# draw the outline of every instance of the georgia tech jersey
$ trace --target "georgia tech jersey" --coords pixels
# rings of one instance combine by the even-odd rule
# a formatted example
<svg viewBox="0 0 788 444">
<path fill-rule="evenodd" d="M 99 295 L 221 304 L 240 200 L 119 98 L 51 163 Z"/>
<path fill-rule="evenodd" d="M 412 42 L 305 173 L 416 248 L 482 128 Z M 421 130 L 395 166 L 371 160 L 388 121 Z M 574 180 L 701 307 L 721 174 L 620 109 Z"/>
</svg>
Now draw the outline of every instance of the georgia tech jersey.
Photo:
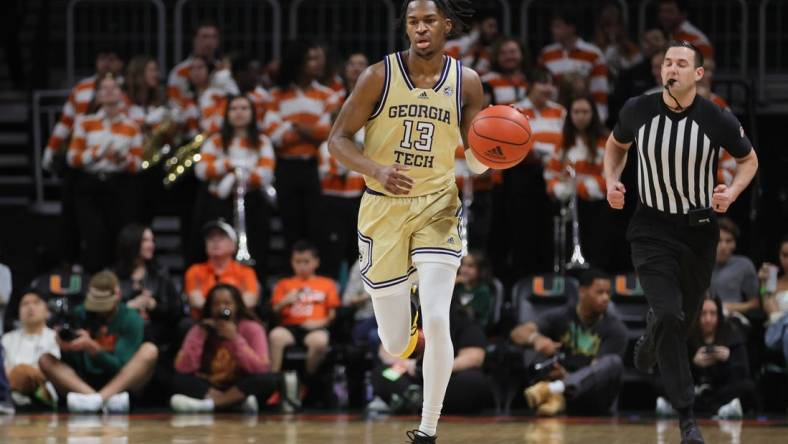
<svg viewBox="0 0 788 444">
<path fill-rule="evenodd" d="M 454 184 L 454 152 L 461 138 L 460 126 L 462 101 L 461 76 L 462 71 L 461 62 L 445 55 L 440 78 L 431 89 L 416 88 L 410 80 L 399 52 L 384 57 L 385 79 L 381 100 L 366 124 L 365 131 L 364 154 L 379 164 L 386 165 L 398 164 L 410 167 L 406 174 L 414 183 L 408 197 L 420 196 L 439 192 Z M 372 177 L 365 176 L 366 185 L 374 191 L 389 195 L 384 186 Z"/>
</svg>

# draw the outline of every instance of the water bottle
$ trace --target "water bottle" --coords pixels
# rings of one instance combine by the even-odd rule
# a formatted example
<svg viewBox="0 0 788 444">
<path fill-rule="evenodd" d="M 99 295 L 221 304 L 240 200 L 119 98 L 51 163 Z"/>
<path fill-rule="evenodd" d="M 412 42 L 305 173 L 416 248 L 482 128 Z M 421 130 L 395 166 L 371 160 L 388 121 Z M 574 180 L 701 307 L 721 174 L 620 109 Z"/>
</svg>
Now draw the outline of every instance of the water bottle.
<svg viewBox="0 0 788 444">
<path fill-rule="evenodd" d="M 341 409 L 348 407 L 348 388 L 347 383 L 346 370 L 343 365 L 336 365 L 334 369 L 333 385 L 333 389 L 337 402 L 337 407 Z"/>
</svg>

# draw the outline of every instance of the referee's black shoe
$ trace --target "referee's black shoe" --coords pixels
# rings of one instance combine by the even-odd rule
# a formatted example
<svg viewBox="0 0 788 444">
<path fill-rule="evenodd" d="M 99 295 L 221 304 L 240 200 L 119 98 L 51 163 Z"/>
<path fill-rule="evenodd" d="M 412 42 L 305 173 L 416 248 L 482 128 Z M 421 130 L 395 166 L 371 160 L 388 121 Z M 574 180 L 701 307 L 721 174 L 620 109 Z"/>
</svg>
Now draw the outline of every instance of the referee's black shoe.
<svg viewBox="0 0 788 444">
<path fill-rule="evenodd" d="M 681 444 L 705 444 L 703 437 L 695 419 L 690 417 L 685 419 L 680 420 L 681 440 Z"/>
<path fill-rule="evenodd" d="M 430 436 L 417 429 L 415 430 L 411 430 L 406 432 L 406 437 L 410 440 L 408 444 L 437 444 L 437 435 Z"/>
<path fill-rule="evenodd" d="M 637 369 L 644 372 L 650 372 L 656 362 L 655 316 L 653 311 L 649 309 L 646 317 L 647 323 L 645 332 L 637 341 L 634 348 L 634 364 Z"/>
</svg>

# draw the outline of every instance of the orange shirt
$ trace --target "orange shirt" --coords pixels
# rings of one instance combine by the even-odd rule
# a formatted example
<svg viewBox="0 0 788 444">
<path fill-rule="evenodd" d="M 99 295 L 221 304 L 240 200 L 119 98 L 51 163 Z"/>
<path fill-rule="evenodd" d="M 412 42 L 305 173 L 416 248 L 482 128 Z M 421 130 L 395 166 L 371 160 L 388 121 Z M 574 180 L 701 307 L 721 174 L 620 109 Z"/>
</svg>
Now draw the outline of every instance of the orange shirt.
<svg viewBox="0 0 788 444">
<path fill-rule="evenodd" d="M 67 152 L 67 161 L 70 166 L 91 173 L 104 173 L 137 172 L 140 167 L 143 148 L 143 137 L 138 124 L 122 111 L 110 120 L 102 108 L 97 113 L 79 116 L 74 125 L 74 133 Z"/>
<path fill-rule="evenodd" d="M 590 153 L 583 139 L 578 137 L 574 145 L 568 148 L 566 155 L 564 155 L 563 142 L 550 159 L 544 172 L 548 195 L 555 196 L 555 186 L 564 179 L 566 165 L 570 165 L 576 170 L 576 190 L 579 198 L 588 201 L 603 200 L 606 196 L 606 188 L 603 173 L 603 159 L 607 137 L 601 137 L 597 140 L 595 149 Z"/>
<path fill-rule="evenodd" d="M 485 94 L 490 97 L 488 99 L 492 105 L 506 105 L 515 103 L 525 98 L 528 87 L 528 83 L 524 75 L 520 73 L 512 75 L 506 75 L 496 72 L 491 72 L 481 77 L 484 88 Z"/>
<path fill-rule="evenodd" d="M 288 293 L 294 290 L 300 290 L 299 296 L 296 302 L 284 308 L 281 313 L 282 325 L 300 325 L 309 320 L 323 320 L 329 317 L 330 311 L 341 305 L 336 284 L 332 279 L 319 276 L 314 276 L 307 279 L 296 277 L 286 278 L 279 281 L 276 286 L 270 304 L 275 305 L 284 299 Z"/>
<path fill-rule="evenodd" d="M 257 278 L 253 269 L 232 259 L 226 268 L 220 272 L 215 271 L 210 262 L 199 263 L 190 266 L 185 275 L 185 291 L 187 295 L 197 290 L 206 296 L 211 288 L 220 283 L 234 285 L 243 293 L 259 293 L 259 287 Z M 200 312 L 192 308 L 192 318 L 196 319 L 200 317 Z"/>
<path fill-rule="evenodd" d="M 527 98 L 513 105 L 528 118 L 532 130 L 534 141 L 532 152 L 545 162 L 556 152 L 560 146 L 564 121 L 566 117 L 566 111 L 564 107 L 552 101 L 548 101 L 542 109 L 536 109 L 530 99 L 526 97 Z"/>
</svg>

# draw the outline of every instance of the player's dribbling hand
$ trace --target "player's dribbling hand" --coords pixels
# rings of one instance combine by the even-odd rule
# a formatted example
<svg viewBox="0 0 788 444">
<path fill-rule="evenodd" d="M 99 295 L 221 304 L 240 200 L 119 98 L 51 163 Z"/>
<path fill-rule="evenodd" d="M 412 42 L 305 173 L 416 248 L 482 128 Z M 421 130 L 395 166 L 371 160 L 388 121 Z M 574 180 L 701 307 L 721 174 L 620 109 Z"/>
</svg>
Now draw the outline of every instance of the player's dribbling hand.
<svg viewBox="0 0 788 444">
<path fill-rule="evenodd" d="M 623 209 L 625 201 L 624 194 L 625 196 L 625 189 L 624 185 L 620 182 L 616 182 L 608 184 L 607 189 L 607 199 L 609 204 L 611 208 L 616 209 Z"/>
<path fill-rule="evenodd" d="M 718 213 L 725 213 L 730 205 L 733 201 L 733 193 L 727 186 L 723 184 L 718 184 L 714 189 L 711 202 L 713 210 Z"/>
<path fill-rule="evenodd" d="M 403 173 L 411 168 L 398 164 L 394 164 L 392 165 L 379 168 L 374 177 L 380 183 L 384 186 L 385 189 L 395 195 L 405 195 L 409 193 L 413 185 L 413 180 L 404 174 Z"/>
</svg>

